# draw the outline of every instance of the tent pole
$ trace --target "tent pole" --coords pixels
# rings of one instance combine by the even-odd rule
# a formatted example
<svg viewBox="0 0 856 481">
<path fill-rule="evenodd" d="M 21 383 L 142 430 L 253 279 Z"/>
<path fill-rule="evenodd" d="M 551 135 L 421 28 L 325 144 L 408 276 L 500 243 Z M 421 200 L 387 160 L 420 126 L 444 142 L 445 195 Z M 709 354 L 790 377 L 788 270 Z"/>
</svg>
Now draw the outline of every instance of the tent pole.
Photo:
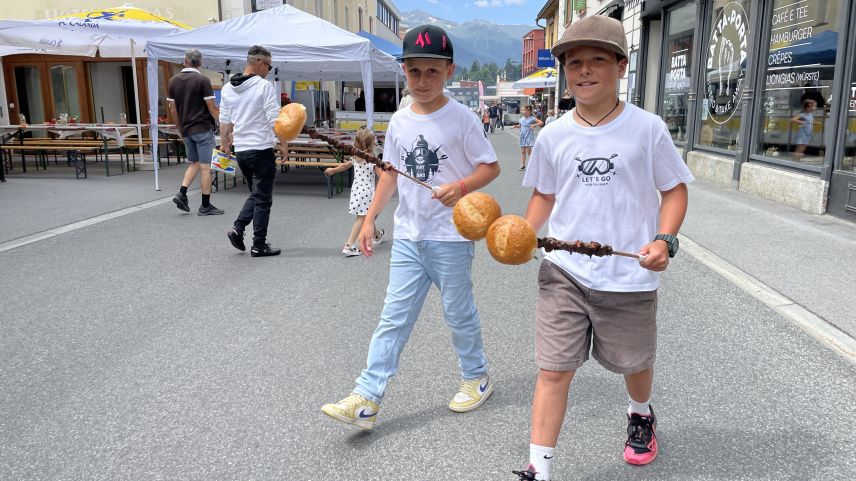
<svg viewBox="0 0 856 481">
<path fill-rule="evenodd" d="M 130 39 L 132 70 L 132 77 L 134 85 L 135 106 L 136 118 L 136 127 L 139 144 L 139 150 L 140 158 L 143 159 L 143 141 L 141 123 L 139 91 L 135 50 L 135 43 L 134 39 Z M 152 139 L 153 143 L 157 139 Z"/>
<path fill-rule="evenodd" d="M 147 54 L 147 68 L 148 100 L 150 137 L 157 139 L 158 131 L 158 102 L 159 98 L 158 79 L 158 59 L 150 50 Z M 156 191 L 160 191 L 159 182 L 158 142 L 152 142 L 151 152 L 154 170 L 155 184 Z"/>
<path fill-rule="evenodd" d="M 396 72 L 395 90 L 396 100 L 396 110 L 398 110 L 398 106 L 401 102 L 401 98 L 399 88 L 399 75 L 397 71 Z"/>
</svg>

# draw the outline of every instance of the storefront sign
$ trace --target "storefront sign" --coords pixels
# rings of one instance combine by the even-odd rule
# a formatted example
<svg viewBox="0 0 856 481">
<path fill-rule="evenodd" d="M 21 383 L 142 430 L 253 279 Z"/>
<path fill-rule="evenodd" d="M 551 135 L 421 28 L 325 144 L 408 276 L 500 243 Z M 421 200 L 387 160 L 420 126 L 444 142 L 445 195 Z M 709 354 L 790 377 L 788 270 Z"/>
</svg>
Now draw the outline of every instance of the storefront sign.
<svg viewBox="0 0 856 481">
<path fill-rule="evenodd" d="M 541 68 L 552 67 L 556 66 L 555 60 L 551 54 L 549 49 L 538 49 L 537 54 L 537 67 Z"/>
<path fill-rule="evenodd" d="M 817 12 L 810 11 L 812 4 L 801 2 L 777 2 L 787 4 L 780 6 L 774 5 L 771 21 L 770 49 L 767 59 L 767 72 L 765 78 L 765 85 L 768 90 L 785 89 L 810 85 L 815 86 L 822 80 L 830 80 L 835 61 L 838 35 L 828 24 L 820 22 L 816 19 Z"/>
<path fill-rule="evenodd" d="M 255 0 L 255 5 L 256 11 L 259 11 L 277 7 L 283 5 L 283 0 Z"/>
<path fill-rule="evenodd" d="M 852 111 L 856 111 L 856 82 L 854 82 L 853 84 L 852 82 L 850 89 L 849 110 Z"/>
<path fill-rule="evenodd" d="M 683 38 L 675 39 L 671 41 L 671 46 L 679 49 L 672 52 L 670 59 L 669 69 L 666 75 L 665 87 L 667 91 L 684 91 L 688 90 L 690 77 L 688 72 L 691 56 L 692 34 Z"/>
<path fill-rule="evenodd" d="M 723 124 L 729 120 L 738 109 L 744 87 L 745 68 L 748 51 L 748 37 L 749 33 L 748 16 L 740 3 L 732 2 L 725 5 L 713 25 L 707 56 L 706 95 L 710 117 L 716 123 Z"/>
</svg>

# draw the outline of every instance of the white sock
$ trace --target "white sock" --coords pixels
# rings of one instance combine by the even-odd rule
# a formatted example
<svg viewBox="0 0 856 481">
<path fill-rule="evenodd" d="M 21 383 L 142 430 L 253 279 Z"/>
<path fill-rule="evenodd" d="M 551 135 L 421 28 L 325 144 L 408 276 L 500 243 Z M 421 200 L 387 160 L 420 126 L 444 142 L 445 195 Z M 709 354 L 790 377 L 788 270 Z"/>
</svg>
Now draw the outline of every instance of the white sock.
<svg viewBox="0 0 856 481">
<path fill-rule="evenodd" d="M 536 480 L 543 480 L 548 481 L 550 478 L 550 471 L 554 450 L 556 448 L 543 446 L 532 444 L 530 444 L 530 462 L 534 467 L 537 473 L 536 476 Z"/>
<path fill-rule="evenodd" d="M 650 407 L 650 400 L 640 403 L 630 398 L 630 402 L 628 410 L 628 415 L 635 413 L 641 415 L 648 416 L 651 414 Z"/>
</svg>

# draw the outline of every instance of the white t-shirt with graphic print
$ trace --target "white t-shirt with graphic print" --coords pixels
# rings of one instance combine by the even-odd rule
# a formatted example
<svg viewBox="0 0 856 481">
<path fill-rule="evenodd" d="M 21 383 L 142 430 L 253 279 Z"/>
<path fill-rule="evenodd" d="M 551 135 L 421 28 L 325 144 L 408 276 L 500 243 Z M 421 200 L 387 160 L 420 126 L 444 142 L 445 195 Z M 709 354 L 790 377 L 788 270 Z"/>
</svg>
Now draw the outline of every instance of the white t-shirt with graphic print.
<svg viewBox="0 0 856 481">
<path fill-rule="evenodd" d="M 425 115 L 416 114 L 408 107 L 393 114 L 386 133 L 383 160 L 391 163 L 398 169 L 434 186 L 455 182 L 471 174 L 478 164 L 496 162 L 497 157 L 485 134 L 481 121 L 467 107 L 450 98 L 445 105 L 435 112 Z M 394 238 L 415 241 L 427 240 L 444 241 L 467 241 L 457 231 L 452 222 L 452 209 L 432 197 L 432 192 L 399 174 L 397 183 L 399 198 L 399 204 L 394 216 Z"/>
<path fill-rule="evenodd" d="M 606 125 L 586 129 L 577 124 L 570 113 L 544 127 L 534 146 L 523 182 L 525 187 L 532 187 L 545 194 L 555 194 L 556 202 L 548 221 L 548 236 L 567 241 L 594 241 L 610 245 L 616 250 L 635 253 L 644 245 L 652 241 L 657 233 L 660 207 L 659 191 L 667 191 L 682 183 L 692 182 L 694 178 L 678 153 L 662 118 L 625 102 L 623 113 Z M 659 285 L 659 274 L 643 268 L 634 259 L 617 256 L 593 257 L 554 250 L 544 256 L 590 289 L 617 292 L 638 292 L 655 290 Z"/>
</svg>

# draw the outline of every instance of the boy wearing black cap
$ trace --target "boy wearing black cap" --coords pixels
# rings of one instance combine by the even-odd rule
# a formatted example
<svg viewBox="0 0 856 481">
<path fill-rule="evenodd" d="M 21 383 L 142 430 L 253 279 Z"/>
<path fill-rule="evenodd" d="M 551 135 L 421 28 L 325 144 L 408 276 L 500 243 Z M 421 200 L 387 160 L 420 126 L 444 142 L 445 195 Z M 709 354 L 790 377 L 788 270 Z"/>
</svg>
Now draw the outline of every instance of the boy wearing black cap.
<svg viewBox="0 0 856 481">
<path fill-rule="evenodd" d="M 477 117 L 473 116 L 468 108 L 444 95 L 444 84 L 454 73 L 452 42 L 443 29 L 428 24 L 409 30 L 403 41 L 402 63 L 413 104 L 392 115 L 386 135 L 383 158 L 399 169 L 432 186 L 433 194 L 429 194 L 422 186 L 388 171 L 381 177 L 359 236 L 361 252 L 370 257 L 373 253 L 374 220 L 397 190 L 399 194 L 399 205 L 394 216 L 394 240 L 391 251 L 389 282 L 381 318 L 370 342 L 366 367 L 357 380 L 352 394 L 337 403 L 323 405 L 322 412 L 339 421 L 367 429 L 373 428 L 389 379 L 397 372 L 400 355 L 408 339 L 432 283 L 439 288 L 444 315 L 461 368 L 462 379 L 448 407 L 455 412 L 468 412 L 481 406 L 494 391 L 488 374 L 478 313 L 473 300 L 471 272 L 474 244 L 460 236 L 451 222 L 451 209 L 461 197 L 486 185 L 498 176 L 500 171 L 496 156 Z"/>
<path fill-rule="evenodd" d="M 589 257 L 556 250 L 545 255 L 539 274 L 539 295 L 536 308 L 536 362 L 539 368 L 533 400 L 529 466 L 518 474 L 521 480 L 549 480 L 551 463 L 566 411 L 570 384 L 577 369 L 588 359 L 589 351 L 604 368 L 624 376 L 630 400 L 624 458 L 627 463 L 644 466 L 657 457 L 656 419 L 650 405 L 656 344 L 656 313 L 659 272 L 665 270 L 678 249 L 677 236 L 687 208 L 687 183 L 694 179 L 675 148 L 662 118 L 617 99 L 618 80 L 624 76 L 627 64 L 626 36 L 621 22 L 604 16 L 591 16 L 571 24 L 551 52 L 561 62 L 577 106 L 571 112 L 546 126 L 536 140 L 523 185 L 534 189 L 525 216 L 537 231 L 547 222 L 550 236 L 565 240 L 595 240 L 646 256 L 637 263 L 616 256 Z"/>
</svg>

